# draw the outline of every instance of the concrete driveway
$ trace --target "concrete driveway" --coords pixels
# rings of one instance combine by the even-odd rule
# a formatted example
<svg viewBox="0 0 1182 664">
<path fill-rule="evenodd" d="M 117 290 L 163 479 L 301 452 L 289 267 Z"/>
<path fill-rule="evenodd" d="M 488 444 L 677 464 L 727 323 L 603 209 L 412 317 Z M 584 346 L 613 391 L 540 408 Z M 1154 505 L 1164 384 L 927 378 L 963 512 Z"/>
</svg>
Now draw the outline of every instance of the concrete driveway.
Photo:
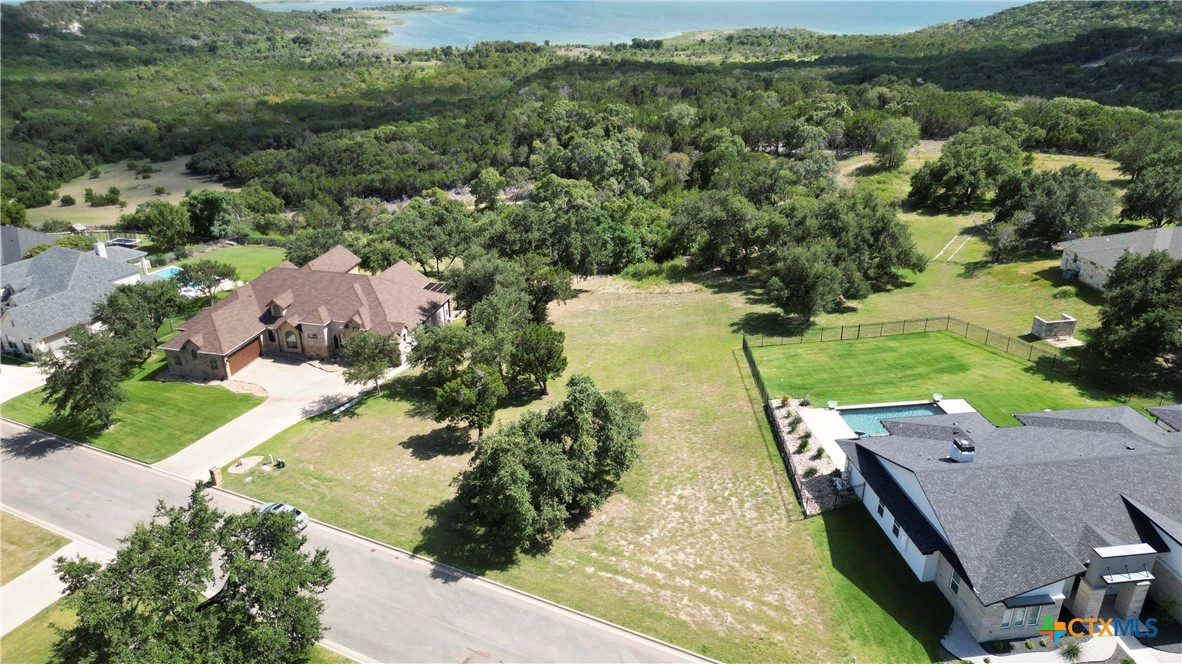
<svg viewBox="0 0 1182 664">
<path fill-rule="evenodd" d="M 0 365 L 0 402 L 6 401 L 43 386 L 45 382 L 45 376 L 33 365 L 18 366 L 14 365 Z"/>
<path fill-rule="evenodd" d="M 261 443 L 300 421 L 334 407 L 357 395 L 366 386 L 345 384 L 342 373 L 326 371 L 304 362 L 283 358 L 260 358 L 232 377 L 235 381 L 253 383 L 265 389 L 268 396 L 264 403 L 207 435 L 174 455 L 155 464 L 157 468 L 191 479 L 209 479 L 209 468 L 231 463 Z"/>
</svg>

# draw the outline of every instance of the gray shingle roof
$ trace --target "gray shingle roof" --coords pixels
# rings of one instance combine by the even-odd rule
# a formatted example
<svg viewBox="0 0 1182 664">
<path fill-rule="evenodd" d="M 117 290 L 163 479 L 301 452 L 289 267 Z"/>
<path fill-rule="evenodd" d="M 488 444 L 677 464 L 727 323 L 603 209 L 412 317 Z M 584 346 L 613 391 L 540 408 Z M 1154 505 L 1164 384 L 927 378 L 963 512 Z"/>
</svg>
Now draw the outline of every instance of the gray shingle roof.
<svg viewBox="0 0 1182 664">
<path fill-rule="evenodd" d="M 119 246 L 111 245 L 105 247 L 108 258 L 122 262 L 138 261 L 141 258 L 147 255 L 146 252 Z"/>
<path fill-rule="evenodd" d="M 0 256 L 0 265 L 7 265 L 20 261 L 25 252 L 34 247 L 43 244 L 54 244 L 57 238 L 52 235 L 33 230 L 6 225 L 2 225 L 0 229 L 0 247 L 2 247 L 2 256 Z"/>
<path fill-rule="evenodd" d="M 1025 426 L 996 428 L 978 414 L 940 415 L 884 423 L 892 435 L 840 442 L 854 466 L 875 473 L 866 460 L 867 454 L 888 460 L 913 471 L 947 538 L 950 560 L 963 567 L 963 576 L 986 605 L 1082 572 L 1093 547 L 1142 542 L 1161 548 L 1161 540 L 1147 523 L 1152 520 L 1168 532 L 1182 520 L 1182 433 L 1165 431 L 1127 406 L 1015 415 Z M 975 460 L 967 464 L 949 460 L 954 425 L 969 435 L 976 445 Z"/>
<path fill-rule="evenodd" d="M 1182 404 L 1175 404 L 1177 405 L 1154 407 L 1147 408 L 1147 410 L 1159 420 L 1177 431 L 1182 431 Z"/>
<path fill-rule="evenodd" d="M 1165 251 L 1173 258 L 1182 260 L 1182 227 L 1165 227 L 1103 236 L 1088 237 L 1061 243 L 1061 248 L 1075 251 L 1080 257 L 1107 268 L 1111 269 L 1126 251 L 1143 254 L 1147 254 L 1152 251 Z"/>
<path fill-rule="evenodd" d="M 11 307 L 4 314 L 33 338 L 44 338 L 67 330 L 73 326 L 91 321 L 92 306 L 115 288 L 115 282 L 138 274 L 138 269 L 133 265 L 61 247 L 53 247 L 35 257 L 6 266 L 0 275 L 6 295 L 5 302 Z"/>
</svg>

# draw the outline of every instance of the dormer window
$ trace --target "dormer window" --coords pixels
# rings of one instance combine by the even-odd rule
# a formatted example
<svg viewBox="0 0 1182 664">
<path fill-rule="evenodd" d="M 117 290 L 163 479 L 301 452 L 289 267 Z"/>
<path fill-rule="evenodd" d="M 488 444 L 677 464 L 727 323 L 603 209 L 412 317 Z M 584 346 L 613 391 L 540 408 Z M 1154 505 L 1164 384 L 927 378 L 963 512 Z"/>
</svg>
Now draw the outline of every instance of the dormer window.
<svg viewBox="0 0 1182 664">
<path fill-rule="evenodd" d="M 272 303 L 270 309 L 272 315 L 276 317 L 280 317 L 283 315 L 283 311 L 281 307 L 276 303 Z"/>
</svg>

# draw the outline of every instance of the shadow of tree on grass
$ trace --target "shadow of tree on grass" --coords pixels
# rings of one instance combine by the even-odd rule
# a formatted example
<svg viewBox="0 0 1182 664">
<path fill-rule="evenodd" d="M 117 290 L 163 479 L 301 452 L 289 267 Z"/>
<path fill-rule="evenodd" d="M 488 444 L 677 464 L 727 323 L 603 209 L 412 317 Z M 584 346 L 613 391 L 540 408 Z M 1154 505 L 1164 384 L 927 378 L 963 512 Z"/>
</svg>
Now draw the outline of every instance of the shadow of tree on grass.
<svg viewBox="0 0 1182 664">
<path fill-rule="evenodd" d="M 427 512 L 430 523 L 421 530 L 421 541 L 414 549 L 414 553 L 428 557 L 478 575 L 484 575 L 491 571 L 507 569 L 517 563 L 518 553 L 516 545 L 488 533 L 481 527 L 474 525 L 475 519 L 462 504 L 454 498 L 431 507 Z M 444 581 L 458 580 L 452 575 L 432 575 Z"/>
<path fill-rule="evenodd" d="M 410 451 L 412 457 L 419 460 L 430 460 L 440 456 L 457 456 L 472 453 L 474 445 L 470 432 L 466 429 L 450 426 L 445 426 L 433 430 L 425 434 L 412 435 L 398 445 Z"/>
</svg>

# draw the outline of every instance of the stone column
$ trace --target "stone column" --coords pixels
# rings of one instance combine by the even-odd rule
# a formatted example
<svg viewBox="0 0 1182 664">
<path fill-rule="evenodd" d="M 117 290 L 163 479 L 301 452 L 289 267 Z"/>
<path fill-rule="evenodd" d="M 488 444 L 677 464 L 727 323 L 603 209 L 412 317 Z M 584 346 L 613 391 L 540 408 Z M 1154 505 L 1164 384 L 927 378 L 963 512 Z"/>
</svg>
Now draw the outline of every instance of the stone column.
<svg viewBox="0 0 1182 664">
<path fill-rule="evenodd" d="M 1071 599 L 1070 610 L 1076 616 L 1082 618 L 1094 618 L 1098 616 L 1107 588 L 1106 584 L 1094 586 L 1085 578 L 1081 579 L 1075 594 Z"/>
<path fill-rule="evenodd" d="M 1123 584 L 1117 594 L 1115 604 L 1115 613 L 1123 619 L 1135 619 L 1139 617 L 1141 611 L 1150 586 L 1149 580 L 1140 582 Z"/>
</svg>

